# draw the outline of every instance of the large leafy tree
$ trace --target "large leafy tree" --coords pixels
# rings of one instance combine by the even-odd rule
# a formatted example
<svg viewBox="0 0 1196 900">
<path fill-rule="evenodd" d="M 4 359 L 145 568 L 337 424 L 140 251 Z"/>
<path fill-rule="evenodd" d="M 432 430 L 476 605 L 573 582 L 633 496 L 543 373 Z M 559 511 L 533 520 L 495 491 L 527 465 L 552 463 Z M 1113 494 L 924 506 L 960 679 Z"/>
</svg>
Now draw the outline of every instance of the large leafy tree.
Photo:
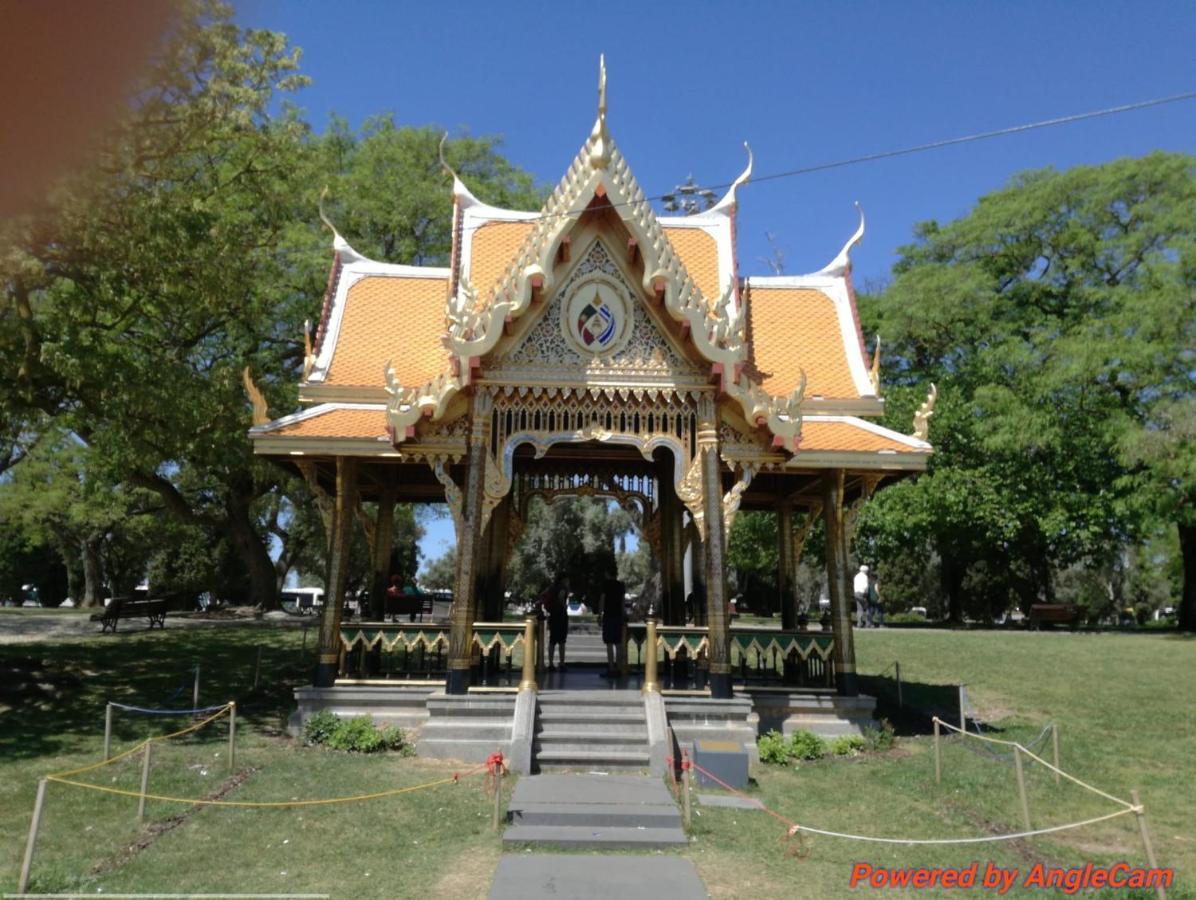
<svg viewBox="0 0 1196 900">
<path fill-rule="evenodd" d="M 1196 356 L 1196 158 L 1157 153 L 1102 165 L 1027 173 L 980 201 L 970 215 L 944 226 L 932 221 L 918 226 L 916 243 L 904 248 L 890 288 L 861 304 L 864 321 L 881 332 L 888 348 L 891 422 L 901 428 L 931 381 L 938 384 L 940 397 L 932 431 L 938 451 L 926 478 L 883 492 L 864 519 L 863 536 L 885 554 L 910 550 L 938 556 L 953 615 L 960 615 L 966 586 L 971 597 L 983 586 L 991 606 L 1052 595 L 1051 569 L 1075 563 L 1097 564 L 1161 526 L 1176 528 L 1185 563 L 1181 626 L 1196 629 L 1196 446 L 1192 441 Z"/>
<path fill-rule="evenodd" d="M 239 373 L 248 365 L 276 411 L 292 409 L 303 351 L 302 321 L 317 317 L 328 265 L 327 241 L 314 218 L 320 185 L 331 184 L 342 229 L 364 252 L 395 262 L 444 262 L 450 250 L 451 198 L 437 156 L 435 130 L 399 128 L 389 119 L 374 120 L 358 135 L 339 125 L 316 138 L 294 109 L 277 101 L 302 85 L 297 52 L 280 34 L 235 27 L 228 6 L 193 0 L 182 11 L 124 119 L 104 140 L 95 167 L 59 183 L 41 212 L 0 225 L 0 469 L 19 461 L 49 422 L 81 439 L 109 483 L 151 491 L 184 525 L 225 541 L 242 576 L 227 592 L 267 605 L 276 602 L 279 574 L 267 548 L 289 522 L 280 493 L 306 503 L 302 489 L 275 467 L 254 459 L 245 432 L 251 423 Z M 528 205 L 539 199 L 529 177 L 502 161 L 491 139 L 462 139 L 449 144 L 447 154 L 476 192 L 494 202 Z"/>
</svg>

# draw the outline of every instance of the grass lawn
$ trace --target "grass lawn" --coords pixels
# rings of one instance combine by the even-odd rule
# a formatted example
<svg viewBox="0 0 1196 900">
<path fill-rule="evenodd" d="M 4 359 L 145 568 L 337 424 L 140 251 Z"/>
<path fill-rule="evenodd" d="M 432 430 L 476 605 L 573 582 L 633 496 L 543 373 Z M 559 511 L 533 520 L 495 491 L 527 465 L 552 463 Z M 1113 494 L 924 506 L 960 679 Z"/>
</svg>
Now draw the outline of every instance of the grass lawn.
<svg viewBox="0 0 1196 900">
<path fill-rule="evenodd" d="M 348 795 L 436 781 L 464 768 L 394 756 L 363 757 L 301 747 L 282 731 L 291 707 L 290 686 L 307 678 L 313 646 L 301 660 L 298 630 L 247 625 L 184 629 L 0 646 L 0 845 L 0 890 L 14 889 L 37 779 L 43 773 L 95 762 L 100 756 L 105 699 L 150 706 L 187 706 L 191 698 L 190 667 L 202 663 L 202 704 L 238 699 L 238 780 L 227 784 L 225 724 L 155 748 L 152 791 L 194 797 L 225 791 L 228 800 L 281 800 Z M 337 897 L 485 897 L 502 847 L 489 828 L 490 807 L 477 777 L 417 792 L 355 804 L 293 809 L 200 809 L 150 801 L 144 826 L 135 823 L 136 800 L 51 784 L 34 869 L 33 890 L 128 891 L 328 892 Z M 893 631 L 856 633 L 861 672 L 877 673 L 899 659 L 906 681 L 967 682 L 972 703 L 1004 736 L 1029 741 L 1047 720 L 1060 723 L 1063 768 L 1119 796 L 1141 790 L 1160 863 L 1177 867 L 1184 883 L 1196 876 L 1196 788 L 1192 783 L 1196 720 L 1187 690 L 1196 680 L 1196 641 L 1170 635 Z M 1019 830 L 1020 815 L 1012 765 L 947 742 L 943 785 L 935 787 L 929 738 L 910 735 L 888 754 L 806 764 L 796 769 L 762 768 L 755 791 L 766 803 L 794 820 L 832 830 L 911 837 L 948 837 Z M 698 807 L 690 855 L 714 897 L 833 897 L 846 895 L 851 863 L 964 865 L 976 860 L 1007 866 L 1143 860 L 1132 816 L 1034 841 L 945 849 L 856 844 L 829 838 L 807 838 L 798 857 L 781 824 L 763 813 Z M 1032 818 L 1036 827 L 1100 815 L 1112 806 L 1031 766 L 1027 770 Z M 117 749 L 180 726 L 175 720 L 118 718 Z M 136 789 L 141 763 L 136 757 L 80 777 L 119 788 Z M 256 647 L 264 646 L 264 689 L 250 692 Z M 1014 890 L 1005 896 L 1051 896 Z"/>
</svg>

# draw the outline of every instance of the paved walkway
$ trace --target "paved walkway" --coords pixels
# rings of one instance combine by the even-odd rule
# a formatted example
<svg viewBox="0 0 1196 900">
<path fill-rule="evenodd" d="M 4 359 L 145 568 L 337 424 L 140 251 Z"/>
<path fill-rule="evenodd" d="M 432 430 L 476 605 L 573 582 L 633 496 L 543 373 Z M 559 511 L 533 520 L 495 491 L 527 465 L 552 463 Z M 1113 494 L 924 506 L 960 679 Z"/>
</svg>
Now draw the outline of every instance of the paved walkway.
<svg viewBox="0 0 1196 900">
<path fill-rule="evenodd" d="M 687 843 L 677 806 L 661 779 L 652 776 L 552 774 L 522 777 L 517 784 L 507 809 L 511 824 L 504 835 L 504 843 L 558 848 L 646 850 L 683 846 Z M 540 854 L 524 852 L 504 855 L 498 866 L 490 895 L 491 900 L 519 900 L 539 898 L 586 900 L 659 900 L 664 897 L 697 900 L 709 897 L 692 861 L 674 856 Z"/>
</svg>

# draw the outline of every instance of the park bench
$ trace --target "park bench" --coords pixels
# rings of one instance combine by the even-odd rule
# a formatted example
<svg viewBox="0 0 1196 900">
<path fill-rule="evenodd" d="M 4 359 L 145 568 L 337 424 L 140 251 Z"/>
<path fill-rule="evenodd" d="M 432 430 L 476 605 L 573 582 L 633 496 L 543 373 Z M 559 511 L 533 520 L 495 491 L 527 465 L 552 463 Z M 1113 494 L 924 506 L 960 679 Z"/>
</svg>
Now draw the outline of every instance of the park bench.
<svg viewBox="0 0 1196 900">
<path fill-rule="evenodd" d="M 1075 604 L 1057 603 L 1055 604 L 1033 604 L 1030 609 L 1028 620 L 1030 628 L 1037 629 L 1044 624 L 1063 624 L 1073 627 L 1077 625 L 1079 620 L 1079 609 Z"/>
<path fill-rule="evenodd" d="M 434 610 L 434 597 L 429 594 L 406 594 L 396 597 L 385 597 L 385 616 L 393 620 L 404 615 L 411 617 L 417 615 L 420 622 L 424 622 L 424 616 L 432 617 Z"/>
<path fill-rule="evenodd" d="M 150 630 L 156 625 L 163 629 L 167 610 L 166 599 L 132 600 L 114 597 L 102 612 L 93 614 L 90 621 L 99 621 L 102 625 L 102 633 L 116 632 L 119 619 L 142 618 L 148 619 Z"/>
</svg>

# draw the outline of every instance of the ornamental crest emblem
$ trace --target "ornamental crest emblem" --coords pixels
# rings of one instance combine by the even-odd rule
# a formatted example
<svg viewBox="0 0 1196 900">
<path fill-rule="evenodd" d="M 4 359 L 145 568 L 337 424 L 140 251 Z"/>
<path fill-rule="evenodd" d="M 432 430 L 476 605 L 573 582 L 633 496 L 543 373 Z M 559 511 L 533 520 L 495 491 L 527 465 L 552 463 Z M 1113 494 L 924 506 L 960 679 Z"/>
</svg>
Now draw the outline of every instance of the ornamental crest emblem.
<svg viewBox="0 0 1196 900">
<path fill-rule="evenodd" d="M 563 307 L 562 329 L 576 349 L 588 355 L 606 355 L 620 348 L 631 334 L 632 320 L 629 300 L 622 285 L 607 277 L 598 276 L 585 279 L 575 286 Z"/>
</svg>

